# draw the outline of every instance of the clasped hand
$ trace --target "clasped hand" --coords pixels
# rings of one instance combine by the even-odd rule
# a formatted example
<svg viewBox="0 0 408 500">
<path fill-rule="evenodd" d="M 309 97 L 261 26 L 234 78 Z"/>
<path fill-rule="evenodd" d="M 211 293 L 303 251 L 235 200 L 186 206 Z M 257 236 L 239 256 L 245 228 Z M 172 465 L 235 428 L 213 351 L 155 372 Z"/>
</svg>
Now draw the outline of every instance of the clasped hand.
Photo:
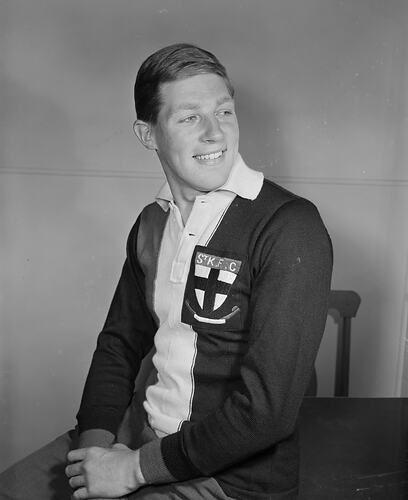
<svg viewBox="0 0 408 500">
<path fill-rule="evenodd" d="M 122 444 L 115 444 L 110 448 L 91 447 L 73 450 L 68 453 L 67 458 L 70 463 L 65 470 L 70 486 L 75 489 L 72 497 L 76 500 L 102 498 L 118 498 L 126 495 L 138 489 L 145 483 L 140 470 L 139 457 L 139 450 L 134 451 Z"/>
</svg>

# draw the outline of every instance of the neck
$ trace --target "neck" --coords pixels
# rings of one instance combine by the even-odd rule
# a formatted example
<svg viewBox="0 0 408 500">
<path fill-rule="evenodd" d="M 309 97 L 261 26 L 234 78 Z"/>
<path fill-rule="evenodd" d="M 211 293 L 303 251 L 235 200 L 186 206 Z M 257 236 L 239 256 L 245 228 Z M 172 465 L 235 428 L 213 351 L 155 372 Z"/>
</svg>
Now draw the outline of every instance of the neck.
<svg viewBox="0 0 408 500">
<path fill-rule="evenodd" d="M 205 194 L 205 192 L 201 192 L 194 189 L 190 187 L 180 186 L 180 183 L 174 182 L 172 178 L 168 176 L 167 178 L 169 183 L 170 188 L 173 195 L 174 201 L 178 208 L 180 212 L 182 219 L 183 223 L 186 224 L 195 202 L 196 197 L 199 195 Z"/>
<path fill-rule="evenodd" d="M 193 207 L 194 203 L 194 201 L 187 200 L 183 199 L 179 199 L 175 198 L 175 203 L 180 212 L 183 223 L 185 225 L 188 219 Z"/>
</svg>

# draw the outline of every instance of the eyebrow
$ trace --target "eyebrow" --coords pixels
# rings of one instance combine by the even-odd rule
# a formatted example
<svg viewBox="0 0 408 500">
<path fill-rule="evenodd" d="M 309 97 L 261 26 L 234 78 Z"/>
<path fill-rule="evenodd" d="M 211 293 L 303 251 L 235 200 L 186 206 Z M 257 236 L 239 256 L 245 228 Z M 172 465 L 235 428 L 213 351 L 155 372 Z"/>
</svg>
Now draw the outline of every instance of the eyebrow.
<svg viewBox="0 0 408 500">
<path fill-rule="evenodd" d="M 172 114 L 182 111 L 196 110 L 200 108 L 200 104 L 185 102 L 187 103 L 182 103 L 173 109 L 171 113 Z M 218 106 L 228 102 L 234 102 L 234 99 L 230 96 L 224 96 L 217 100 L 216 105 Z"/>
</svg>

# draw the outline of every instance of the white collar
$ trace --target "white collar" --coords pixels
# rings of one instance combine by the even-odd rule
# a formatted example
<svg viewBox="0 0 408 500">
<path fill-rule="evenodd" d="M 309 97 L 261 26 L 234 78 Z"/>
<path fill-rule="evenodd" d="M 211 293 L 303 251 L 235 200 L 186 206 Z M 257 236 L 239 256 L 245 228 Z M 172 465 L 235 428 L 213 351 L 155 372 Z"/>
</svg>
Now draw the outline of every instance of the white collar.
<svg viewBox="0 0 408 500">
<path fill-rule="evenodd" d="M 241 197 L 248 199 L 253 200 L 258 196 L 263 184 L 264 176 L 262 172 L 251 169 L 246 165 L 239 152 L 232 168 L 229 176 L 224 185 L 216 189 L 215 191 L 230 191 Z M 169 185 L 167 181 L 166 181 L 159 191 L 156 197 L 156 202 L 162 207 L 164 211 L 168 211 L 169 203 L 175 201 Z"/>
</svg>

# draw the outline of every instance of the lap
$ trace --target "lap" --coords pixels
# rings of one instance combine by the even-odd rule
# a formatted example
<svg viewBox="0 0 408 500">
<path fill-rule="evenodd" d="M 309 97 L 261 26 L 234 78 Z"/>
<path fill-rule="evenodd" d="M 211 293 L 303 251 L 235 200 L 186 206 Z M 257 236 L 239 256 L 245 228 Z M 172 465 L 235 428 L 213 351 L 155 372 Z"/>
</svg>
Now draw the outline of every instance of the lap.
<svg viewBox="0 0 408 500">
<path fill-rule="evenodd" d="M 198 478 L 193 480 L 156 486 L 149 486 L 142 488 L 128 497 L 128 500 L 233 500 L 225 494 L 215 479 L 211 478 Z"/>
<path fill-rule="evenodd" d="M 70 500 L 72 490 L 65 475 L 66 459 L 67 452 L 73 447 L 78 434 L 73 430 L 62 435 L 0 474 L 0 500 Z M 127 500 L 228 500 L 229 498 L 213 478 L 199 478 L 188 481 L 156 486 L 147 486 L 130 495 Z"/>
<path fill-rule="evenodd" d="M 73 430 L 62 435 L 17 463 L 0 474 L 0 496 L 1 500 L 69 500 L 72 494 L 72 490 L 65 475 L 66 455 L 73 445 L 73 440 L 76 439 L 76 431 Z"/>
</svg>

